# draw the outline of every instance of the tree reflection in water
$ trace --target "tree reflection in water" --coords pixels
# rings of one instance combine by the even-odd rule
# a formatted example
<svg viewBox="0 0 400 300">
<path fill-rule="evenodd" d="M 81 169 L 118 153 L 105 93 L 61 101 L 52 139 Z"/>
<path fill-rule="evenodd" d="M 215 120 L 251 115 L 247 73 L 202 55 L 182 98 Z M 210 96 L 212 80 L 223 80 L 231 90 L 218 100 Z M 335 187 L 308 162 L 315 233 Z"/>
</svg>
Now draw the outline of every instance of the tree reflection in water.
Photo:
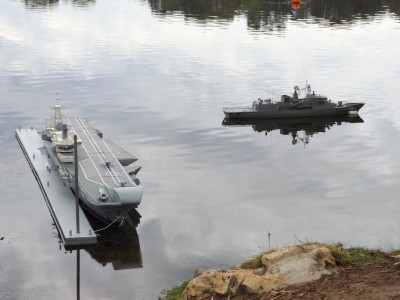
<svg viewBox="0 0 400 300">
<path fill-rule="evenodd" d="M 400 15 L 400 1 L 392 0 L 311 0 L 295 1 L 296 5 L 294 9 L 292 0 L 281 0 L 275 1 L 258 0 L 254 1 L 226 0 L 199 0 L 195 1 L 183 0 L 149 0 L 150 7 L 155 14 L 164 15 L 179 13 L 190 19 L 201 21 L 207 20 L 211 21 L 216 19 L 228 21 L 233 19 L 236 15 L 245 15 L 247 18 L 247 25 L 252 29 L 266 31 L 284 31 L 287 21 L 293 19 L 310 19 L 318 23 L 319 22 L 327 23 L 332 25 L 353 22 L 357 20 L 362 20 L 369 21 L 371 16 L 375 16 L 382 12 L 387 11 Z"/>
<path fill-rule="evenodd" d="M 31 9 L 39 9 L 56 7 L 59 3 L 61 1 L 57 0 L 23 0 L 22 2 L 25 4 L 26 8 Z M 96 3 L 96 0 L 68 0 L 75 6 L 84 6 L 91 5 Z"/>
</svg>

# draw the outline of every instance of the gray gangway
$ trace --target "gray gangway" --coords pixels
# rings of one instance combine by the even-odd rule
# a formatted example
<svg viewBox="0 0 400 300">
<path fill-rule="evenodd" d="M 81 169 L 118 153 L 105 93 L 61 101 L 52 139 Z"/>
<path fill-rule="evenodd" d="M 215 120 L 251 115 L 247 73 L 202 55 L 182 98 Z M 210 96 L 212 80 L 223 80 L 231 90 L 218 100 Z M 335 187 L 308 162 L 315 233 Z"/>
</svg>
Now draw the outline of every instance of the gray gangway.
<svg viewBox="0 0 400 300">
<path fill-rule="evenodd" d="M 77 232 L 76 219 L 76 204 L 75 197 L 69 187 L 65 186 L 57 167 L 50 158 L 39 133 L 34 128 L 24 129 L 16 129 L 16 137 L 37 181 L 39 186 L 62 240 L 66 248 L 83 247 L 94 245 L 97 243 L 97 237 L 81 208 L 79 206 L 79 233 Z"/>
</svg>

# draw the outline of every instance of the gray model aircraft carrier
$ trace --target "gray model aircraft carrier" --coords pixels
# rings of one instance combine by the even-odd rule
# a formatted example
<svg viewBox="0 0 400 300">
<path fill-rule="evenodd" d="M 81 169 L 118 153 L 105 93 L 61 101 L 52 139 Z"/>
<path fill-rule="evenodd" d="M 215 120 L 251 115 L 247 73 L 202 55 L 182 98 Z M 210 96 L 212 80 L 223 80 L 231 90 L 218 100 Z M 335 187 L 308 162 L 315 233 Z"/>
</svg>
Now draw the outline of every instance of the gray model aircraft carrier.
<svg viewBox="0 0 400 300">
<path fill-rule="evenodd" d="M 119 225 L 126 224 L 135 229 L 141 216 L 136 209 L 141 202 L 143 189 L 136 175 L 142 167 L 132 164 L 138 159 L 108 139 L 103 139 L 103 134 L 88 123 L 87 119 L 81 118 L 62 118 L 61 107 L 58 103 L 54 106 L 54 117 L 46 122 L 46 129 L 42 131 L 41 138 L 35 129 L 27 130 L 16 130 L 16 136 L 38 182 L 53 217 L 65 244 L 69 242 L 67 232 L 71 236 L 69 223 L 73 222 L 75 209 L 64 203 L 72 202 L 67 199 L 63 202 L 65 186 L 69 191 L 70 199 L 73 194 L 77 195 L 77 202 L 88 212 L 109 226 L 114 224 Z M 64 187 L 62 195 L 54 192 L 47 191 L 46 184 L 42 183 L 46 181 L 49 188 L 48 173 L 53 181 L 56 174 L 59 186 Z M 88 234 L 93 236 L 82 240 L 78 243 L 92 243 L 96 238 L 92 229 L 88 229 Z M 43 165 L 47 168 L 48 174 L 42 172 Z M 59 221 L 59 216 L 67 216 L 64 221 Z M 42 158 L 35 161 L 35 157 Z M 38 160 L 41 164 L 36 166 Z"/>
<path fill-rule="evenodd" d="M 103 139 L 103 134 L 91 126 L 87 120 L 79 117 L 73 118 L 62 118 L 61 107 L 58 103 L 54 108 L 54 117 L 46 123 L 46 129 L 42 133 L 42 138 L 48 153 L 57 166 L 65 184 L 75 192 L 75 172 L 76 163 L 74 157 L 73 136 L 77 137 L 78 144 L 77 151 L 77 167 L 79 186 L 79 199 L 88 212 L 107 224 L 113 223 L 120 224 L 126 222 L 133 227 L 137 225 L 131 220 L 137 220 L 140 215 L 136 210 L 142 199 L 143 188 L 136 175 L 142 167 L 132 164 L 138 159 L 108 139 Z"/>
</svg>

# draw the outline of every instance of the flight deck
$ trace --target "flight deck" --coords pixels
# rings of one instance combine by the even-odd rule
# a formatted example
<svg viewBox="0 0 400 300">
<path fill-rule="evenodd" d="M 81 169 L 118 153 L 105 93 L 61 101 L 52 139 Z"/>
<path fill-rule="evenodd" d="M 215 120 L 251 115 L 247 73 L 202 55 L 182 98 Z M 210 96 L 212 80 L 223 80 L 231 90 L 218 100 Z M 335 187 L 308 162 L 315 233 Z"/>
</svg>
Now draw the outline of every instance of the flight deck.
<svg viewBox="0 0 400 300">
<path fill-rule="evenodd" d="M 85 118 L 68 118 L 67 123 L 70 127 L 70 131 L 74 132 L 77 136 L 84 150 L 80 158 L 79 163 L 85 175 L 86 179 L 103 185 L 108 188 L 121 187 L 133 187 L 137 185 L 128 174 L 121 163 L 129 164 L 137 160 L 136 158 L 125 151 L 121 148 L 117 150 L 115 144 L 109 140 L 101 138 L 98 131 L 91 126 Z"/>
</svg>

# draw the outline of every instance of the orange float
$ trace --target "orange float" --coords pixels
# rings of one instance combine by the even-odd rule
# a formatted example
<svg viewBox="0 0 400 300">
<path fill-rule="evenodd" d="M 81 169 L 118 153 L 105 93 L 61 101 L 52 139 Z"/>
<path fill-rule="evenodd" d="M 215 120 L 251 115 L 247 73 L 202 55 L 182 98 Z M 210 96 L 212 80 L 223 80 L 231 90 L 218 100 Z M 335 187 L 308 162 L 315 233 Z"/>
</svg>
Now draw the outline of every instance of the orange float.
<svg viewBox="0 0 400 300">
<path fill-rule="evenodd" d="M 298 10 L 299 9 L 301 4 L 301 0 L 292 0 L 292 7 L 294 10 Z"/>
</svg>

